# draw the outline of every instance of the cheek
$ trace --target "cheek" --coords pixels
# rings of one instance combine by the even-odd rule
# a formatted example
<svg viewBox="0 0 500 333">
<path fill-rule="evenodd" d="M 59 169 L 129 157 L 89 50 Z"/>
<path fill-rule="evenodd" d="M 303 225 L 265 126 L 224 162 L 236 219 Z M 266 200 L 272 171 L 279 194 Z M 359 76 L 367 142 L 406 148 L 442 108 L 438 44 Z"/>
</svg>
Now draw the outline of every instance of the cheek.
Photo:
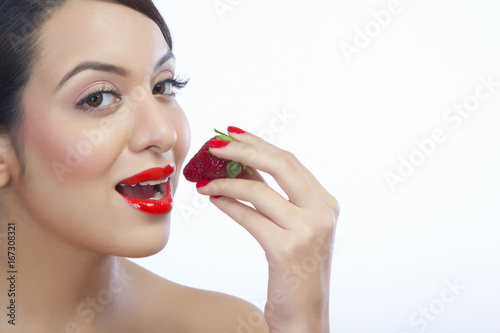
<svg viewBox="0 0 500 333">
<path fill-rule="evenodd" d="M 108 172 L 114 160 L 113 152 L 120 151 L 116 148 L 122 144 L 116 135 L 118 130 L 111 120 L 105 118 L 82 121 L 60 117 L 55 121 L 49 117 L 40 117 L 27 115 L 25 121 L 25 138 L 27 161 L 27 169 L 36 165 L 36 169 L 31 168 L 35 175 L 44 173 L 45 179 L 52 180 L 56 183 L 71 182 L 101 175 Z"/>
</svg>

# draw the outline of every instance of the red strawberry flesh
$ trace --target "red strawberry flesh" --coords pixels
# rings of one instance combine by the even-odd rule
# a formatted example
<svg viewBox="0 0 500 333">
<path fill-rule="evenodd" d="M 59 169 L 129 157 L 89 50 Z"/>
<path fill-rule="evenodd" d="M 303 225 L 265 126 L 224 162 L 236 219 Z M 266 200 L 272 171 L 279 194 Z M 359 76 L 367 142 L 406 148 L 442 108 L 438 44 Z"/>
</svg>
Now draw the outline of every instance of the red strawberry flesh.
<svg viewBox="0 0 500 333">
<path fill-rule="evenodd" d="M 209 139 L 186 165 L 183 171 L 183 173 L 186 179 L 191 182 L 197 182 L 203 180 L 210 180 L 222 178 L 229 178 L 226 168 L 227 164 L 231 161 L 220 159 L 209 152 Z"/>
</svg>

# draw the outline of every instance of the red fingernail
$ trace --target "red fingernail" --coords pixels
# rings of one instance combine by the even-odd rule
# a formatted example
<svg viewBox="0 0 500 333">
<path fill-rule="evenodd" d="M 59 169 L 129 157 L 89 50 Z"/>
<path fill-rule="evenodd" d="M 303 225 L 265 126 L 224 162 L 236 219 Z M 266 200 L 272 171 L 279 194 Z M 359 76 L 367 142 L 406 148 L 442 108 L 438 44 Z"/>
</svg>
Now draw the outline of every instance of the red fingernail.
<svg viewBox="0 0 500 333">
<path fill-rule="evenodd" d="M 209 147 L 212 148 L 223 148 L 227 146 L 230 142 L 231 141 L 220 140 L 214 139 L 209 142 Z"/>
<path fill-rule="evenodd" d="M 237 127 L 231 126 L 230 125 L 227 129 L 228 132 L 238 134 L 242 134 L 246 133 L 245 131 Z"/>
<path fill-rule="evenodd" d="M 222 197 L 221 196 L 213 195 L 214 196 L 209 196 L 214 199 L 218 199 Z"/>
<path fill-rule="evenodd" d="M 207 186 L 212 180 L 203 180 L 196 183 L 196 188 L 199 188 Z"/>
</svg>

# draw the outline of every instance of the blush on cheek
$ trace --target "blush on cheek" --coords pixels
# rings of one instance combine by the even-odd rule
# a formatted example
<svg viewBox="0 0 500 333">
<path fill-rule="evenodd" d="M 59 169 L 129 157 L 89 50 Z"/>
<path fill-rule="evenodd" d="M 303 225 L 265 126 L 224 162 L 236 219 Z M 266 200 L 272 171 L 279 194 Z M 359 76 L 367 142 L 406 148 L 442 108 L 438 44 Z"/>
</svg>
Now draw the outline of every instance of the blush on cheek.
<svg viewBox="0 0 500 333">
<path fill-rule="evenodd" d="M 26 163 L 28 169 L 33 169 L 36 165 L 36 170 L 41 171 L 43 170 L 48 171 L 52 163 L 64 161 L 64 156 L 65 146 L 70 144 L 70 139 L 71 137 L 62 133 L 61 129 L 54 129 L 41 117 L 30 115 L 32 114 L 27 114 L 24 120 L 24 124 L 23 128 Z"/>
<path fill-rule="evenodd" d="M 82 176 L 98 177 L 109 172 L 116 158 L 121 152 L 123 142 L 119 138 L 124 136 L 118 134 L 119 129 L 109 120 L 104 118 L 94 122 L 92 126 L 80 127 L 69 142 L 67 141 L 64 147 L 63 155 L 60 160 L 61 171 L 56 172 L 59 178 L 61 172 L 66 173 L 71 173 L 73 177 Z"/>
<path fill-rule="evenodd" d="M 62 119 L 52 122 L 49 117 L 45 118 L 32 115 L 27 115 L 25 119 L 25 140 L 27 153 L 32 155 L 34 160 L 26 163 L 32 164 L 45 171 L 50 178 L 56 178 L 59 182 L 91 175 L 97 176 L 109 169 L 113 162 L 110 158 L 114 149 L 112 139 L 118 128 L 107 118 L 93 119 L 85 124 L 74 120 Z"/>
</svg>

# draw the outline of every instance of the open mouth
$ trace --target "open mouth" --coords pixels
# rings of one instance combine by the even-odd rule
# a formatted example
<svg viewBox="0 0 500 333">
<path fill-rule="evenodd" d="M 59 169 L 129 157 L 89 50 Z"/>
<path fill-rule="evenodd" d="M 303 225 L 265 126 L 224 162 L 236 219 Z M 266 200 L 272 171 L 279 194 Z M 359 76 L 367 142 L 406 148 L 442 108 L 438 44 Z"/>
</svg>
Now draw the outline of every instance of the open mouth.
<svg viewBox="0 0 500 333">
<path fill-rule="evenodd" d="M 170 164 L 163 168 L 154 168 L 146 170 L 121 181 L 115 186 L 115 190 L 121 195 L 130 206 L 144 213 L 156 215 L 163 215 L 169 213 L 172 208 L 173 202 L 171 184 L 170 180 L 175 171 L 175 165 Z"/>
<path fill-rule="evenodd" d="M 161 200 L 165 196 L 169 179 L 153 181 L 148 181 L 133 185 L 119 184 L 115 187 L 116 191 L 123 195 L 130 198 L 148 200 Z"/>
</svg>

